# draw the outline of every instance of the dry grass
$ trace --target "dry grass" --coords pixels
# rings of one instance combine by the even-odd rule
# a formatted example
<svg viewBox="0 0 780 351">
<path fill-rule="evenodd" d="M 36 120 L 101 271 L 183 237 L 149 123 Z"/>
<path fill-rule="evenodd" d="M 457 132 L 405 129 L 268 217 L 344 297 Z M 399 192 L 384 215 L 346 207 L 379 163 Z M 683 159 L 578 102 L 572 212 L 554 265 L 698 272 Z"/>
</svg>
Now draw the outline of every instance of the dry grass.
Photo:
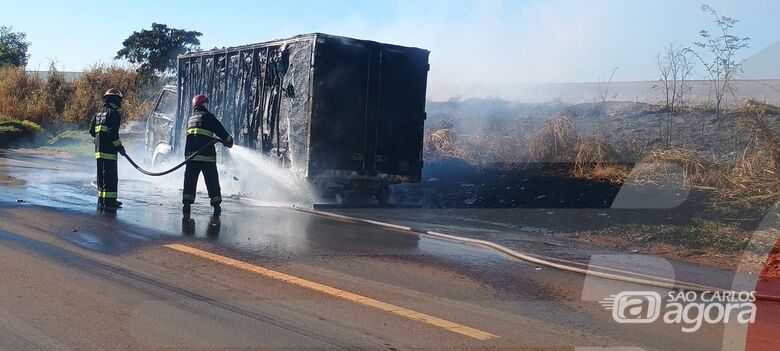
<svg viewBox="0 0 780 351">
<path fill-rule="evenodd" d="M 628 176 L 631 169 L 626 165 L 618 163 L 618 155 L 617 151 L 603 140 L 595 137 L 586 137 L 579 140 L 575 147 L 576 151 L 573 173 L 574 177 L 594 180 L 619 184 L 624 183 Z"/>
<path fill-rule="evenodd" d="M 649 151 L 633 171 L 632 182 L 639 184 L 653 184 L 659 186 L 666 184 L 682 184 L 688 187 L 703 189 L 716 189 L 721 183 L 721 169 L 715 165 L 707 162 L 700 157 L 696 151 L 684 148 L 674 148 L 670 149 L 656 150 Z"/>
<path fill-rule="evenodd" d="M 482 167 L 486 167 L 497 166 L 504 170 L 510 170 L 520 168 L 527 163 L 528 155 L 524 152 L 526 141 L 522 137 L 516 136 L 495 136 L 477 135 L 465 138 L 467 147 L 466 158 L 472 164 Z"/>
<path fill-rule="evenodd" d="M 51 117 L 55 112 L 51 103 L 47 98 L 46 87 L 46 82 L 39 77 L 28 74 L 22 69 L 6 66 L 0 69 L 0 115 L 15 118 L 30 120 L 37 123 L 43 122 Z"/>
<path fill-rule="evenodd" d="M 147 116 L 153 104 L 153 100 L 145 100 L 141 98 L 148 87 L 140 83 L 139 76 L 134 70 L 113 66 L 96 65 L 84 72 L 75 83 L 73 94 L 62 115 L 62 121 L 81 124 L 88 123 L 91 116 L 102 108 L 102 93 L 111 87 L 116 88 L 123 92 L 124 98 L 122 105 L 123 116 L 128 120 L 135 120 Z"/>
<path fill-rule="evenodd" d="M 517 169 L 526 163 L 527 156 L 523 151 L 525 142 L 523 138 L 515 136 L 486 135 L 482 134 L 473 136 L 459 136 L 455 130 L 449 125 L 444 125 L 426 136 L 425 145 L 425 153 L 433 158 L 447 157 L 461 159 L 473 165 L 480 167 L 497 167 L 506 170 Z"/>
<path fill-rule="evenodd" d="M 561 116 L 549 119 L 545 121 L 544 126 L 538 129 L 532 134 L 528 143 L 528 154 L 531 160 L 538 162 L 561 162 L 570 160 L 578 142 L 578 137 L 576 128 L 574 123 L 570 118 Z"/>
<path fill-rule="evenodd" d="M 721 195 L 727 200 L 748 205 L 755 203 L 772 203 L 780 199 L 780 139 L 775 128 L 765 117 L 769 114 L 780 115 L 780 108 L 750 100 L 743 108 L 737 123 L 737 130 L 745 139 L 746 145 L 739 158 L 737 165 L 725 173 L 727 184 Z"/>
<path fill-rule="evenodd" d="M 0 67 L 0 115 L 23 120 L 28 120 L 46 126 L 59 123 L 68 123 L 87 124 L 92 115 L 102 107 L 102 93 L 110 87 L 115 87 L 124 92 L 123 112 L 126 119 L 135 120 L 145 117 L 152 107 L 153 99 L 145 99 L 149 90 L 154 90 L 157 86 L 141 83 L 135 70 L 112 66 L 94 66 L 83 73 L 75 83 L 66 82 L 62 74 L 51 68 L 46 80 L 39 76 L 29 74 L 21 69 L 10 67 Z"/>
<path fill-rule="evenodd" d="M 450 157 L 462 159 L 466 159 L 466 153 L 464 150 L 463 145 L 459 143 L 458 137 L 455 131 L 449 126 L 443 126 L 427 136 L 425 143 L 425 152 L 432 153 L 444 157 Z"/>
</svg>

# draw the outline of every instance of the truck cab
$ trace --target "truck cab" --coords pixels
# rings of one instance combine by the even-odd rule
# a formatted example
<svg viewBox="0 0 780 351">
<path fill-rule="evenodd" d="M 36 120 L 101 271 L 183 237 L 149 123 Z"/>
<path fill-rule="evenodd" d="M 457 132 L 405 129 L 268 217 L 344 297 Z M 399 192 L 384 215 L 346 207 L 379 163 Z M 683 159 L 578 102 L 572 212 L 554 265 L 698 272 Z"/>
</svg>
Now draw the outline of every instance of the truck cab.
<svg viewBox="0 0 780 351">
<path fill-rule="evenodd" d="M 175 86 L 168 85 L 163 88 L 156 101 L 155 106 L 147 119 L 145 131 L 145 159 L 147 163 L 155 166 L 164 163 L 168 160 L 173 150 L 173 146 L 174 128 L 176 124 L 176 112 L 178 104 L 178 94 Z"/>
</svg>

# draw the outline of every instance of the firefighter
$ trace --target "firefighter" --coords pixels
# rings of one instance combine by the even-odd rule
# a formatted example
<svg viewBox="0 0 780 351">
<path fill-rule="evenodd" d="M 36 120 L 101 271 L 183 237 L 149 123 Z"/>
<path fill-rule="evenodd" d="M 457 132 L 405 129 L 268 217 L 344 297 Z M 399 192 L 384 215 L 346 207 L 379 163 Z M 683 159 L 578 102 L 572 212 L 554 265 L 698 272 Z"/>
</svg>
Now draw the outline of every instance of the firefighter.
<svg viewBox="0 0 780 351">
<path fill-rule="evenodd" d="M 221 213 L 221 192 L 216 162 L 216 147 L 212 145 L 186 163 L 183 191 L 183 213 L 185 218 L 189 218 L 191 205 L 194 203 L 198 179 L 201 172 L 203 173 L 211 204 L 214 209 L 214 217 L 218 217 Z M 213 114 L 207 110 L 205 105 L 210 100 L 204 95 L 195 95 L 192 100 L 193 114 L 188 120 L 186 134 L 185 157 L 192 155 L 214 139 L 218 137 L 222 144 L 229 148 L 233 147 L 233 139 Z"/>
<path fill-rule="evenodd" d="M 95 155 L 97 163 L 97 178 L 98 208 L 112 210 L 121 208 L 122 203 L 117 200 L 118 175 L 117 168 L 118 153 L 126 156 L 125 150 L 119 138 L 119 130 L 121 122 L 121 115 L 119 110 L 124 95 L 118 89 L 112 88 L 106 91 L 103 96 L 104 103 L 102 111 L 95 114 L 90 121 L 89 133 L 95 138 Z"/>
</svg>

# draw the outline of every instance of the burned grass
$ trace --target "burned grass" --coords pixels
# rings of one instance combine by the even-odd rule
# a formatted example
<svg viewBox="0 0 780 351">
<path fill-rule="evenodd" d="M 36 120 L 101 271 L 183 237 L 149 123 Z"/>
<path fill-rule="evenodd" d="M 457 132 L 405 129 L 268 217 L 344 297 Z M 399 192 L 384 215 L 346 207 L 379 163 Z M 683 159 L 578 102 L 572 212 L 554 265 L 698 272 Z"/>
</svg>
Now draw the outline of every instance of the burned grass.
<svg viewBox="0 0 780 351">
<path fill-rule="evenodd" d="M 651 105 L 608 104 L 603 118 L 596 116 L 592 109 L 578 105 L 551 112 L 552 116 L 483 123 L 480 137 L 461 137 L 464 128 L 453 121 L 444 128 L 432 128 L 426 141 L 426 166 L 435 168 L 441 160 L 460 169 L 473 169 L 458 180 L 442 175 L 431 176 L 426 187 L 432 191 L 430 206 L 435 207 L 528 208 L 609 208 L 621 186 L 629 186 L 646 192 L 683 190 L 690 191 L 690 197 L 679 207 L 659 212 L 659 216 L 628 215 L 625 221 L 612 217 L 604 219 L 597 228 L 558 228 L 609 246 L 635 247 L 654 253 L 693 260 L 711 258 L 716 265 L 718 258 L 752 255 L 769 249 L 774 243 L 757 241 L 751 236 L 760 221 L 780 200 L 780 108 L 753 100 L 724 112 L 718 120 L 704 106 L 667 114 Z M 483 150 L 501 150 L 501 143 L 515 147 L 513 153 L 487 152 Z"/>
<path fill-rule="evenodd" d="M 625 104 L 617 104 L 609 108 L 603 120 L 595 120 L 591 111 L 584 107 L 561 109 L 567 114 L 541 119 L 532 130 L 527 119 L 515 123 L 522 128 L 512 128 L 509 123 L 482 130 L 479 134 L 461 135 L 456 123 L 450 121 L 428 132 L 425 145 L 426 163 L 445 158 L 454 158 L 480 168 L 495 168 L 507 171 L 519 171 L 531 164 L 571 164 L 568 175 L 560 175 L 560 167 L 549 167 L 559 176 L 620 185 L 628 183 L 639 186 L 662 186 L 675 185 L 714 193 L 718 202 L 745 209 L 765 209 L 780 198 L 780 140 L 777 123 L 780 119 L 780 108 L 750 100 L 746 105 L 731 110 L 724 114 L 721 121 L 715 121 L 704 111 L 688 111 L 672 117 L 649 105 L 640 104 L 644 112 Z"/>
</svg>

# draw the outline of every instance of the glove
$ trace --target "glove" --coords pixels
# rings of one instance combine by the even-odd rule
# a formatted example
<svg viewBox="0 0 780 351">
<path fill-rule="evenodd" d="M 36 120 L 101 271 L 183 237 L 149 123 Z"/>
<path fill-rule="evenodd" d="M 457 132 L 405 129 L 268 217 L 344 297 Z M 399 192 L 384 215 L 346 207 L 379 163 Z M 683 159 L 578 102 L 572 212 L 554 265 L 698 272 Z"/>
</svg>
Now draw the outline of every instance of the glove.
<svg viewBox="0 0 780 351">
<path fill-rule="evenodd" d="M 128 156 L 126 155 L 126 151 L 124 147 L 125 146 L 120 145 L 119 147 L 118 145 L 118 153 L 124 156 Z"/>
<path fill-rule="evenodd" d="M 222 141 L 222 144 L 228 148 L 232 148 L 234 144 L 234 139 L 231 137 L 233 136 L 228 136 L 228 138 L 227 139 Z"/>
</svg>

